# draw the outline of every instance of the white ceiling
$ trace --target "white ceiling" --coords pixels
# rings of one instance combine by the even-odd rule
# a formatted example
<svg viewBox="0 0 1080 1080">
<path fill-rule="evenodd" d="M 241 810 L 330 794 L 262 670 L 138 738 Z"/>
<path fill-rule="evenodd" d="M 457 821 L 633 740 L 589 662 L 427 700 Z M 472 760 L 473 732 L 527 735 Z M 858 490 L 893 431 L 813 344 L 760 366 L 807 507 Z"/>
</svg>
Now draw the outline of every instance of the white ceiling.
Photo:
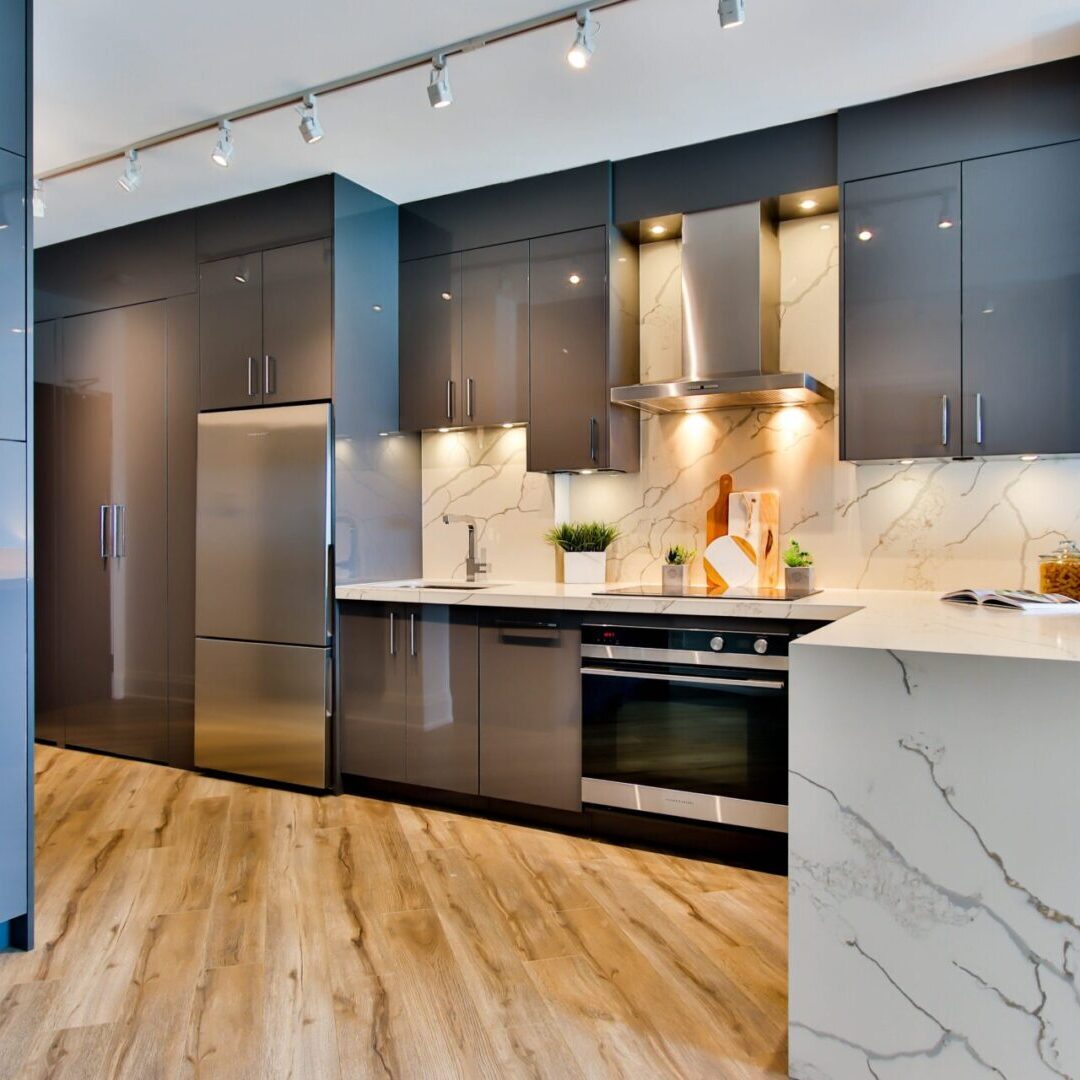
<svg viewBox="0 0 1080 1080">
<path fill-rule="evenodd" d="M 722 33 L 713 0 L 634 0 L 597 16 L 601 26 L 593 62 L 585 72 L 571 70 L 563 58 L 573 32 L 570 22 L 455 58 L 451 65 L 455 105 L 435 112 L 426 104 L 426 72 L 414 71 L 329 96 L 320 104 L 326 139 L 309 147 L 299 137 L 291 109 L 239 122 L 233 167 L 223 170 L 210 164 L 211 134 L 145 152 L 143 188 L 126 195 L 115 182 L 120 163 L 111 163 L 47 184 L 48 216 L 35 224 L 37 246 L 334 170 L 399 202 L 604 159 L 615 159 L 831 112 L 839 107 L 1080 53 L 1080 7 L 1075 0 L 940 0 L 901 4 L 893 0 L 747 0 L 747 23 Z M 35 170 L 43 171 L 197 120 L 427 50 L 559 7 L 559 0 L 326 0 L 301 5 L 294 0 L 38 0 L 35 6 Z"/>
</svg>

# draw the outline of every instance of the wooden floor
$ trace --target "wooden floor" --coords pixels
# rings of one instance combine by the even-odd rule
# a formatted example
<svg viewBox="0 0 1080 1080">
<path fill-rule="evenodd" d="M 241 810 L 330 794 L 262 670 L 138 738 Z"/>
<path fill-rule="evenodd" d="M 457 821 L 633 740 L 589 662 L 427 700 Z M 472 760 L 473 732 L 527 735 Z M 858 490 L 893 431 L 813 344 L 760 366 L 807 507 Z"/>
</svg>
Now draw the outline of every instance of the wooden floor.
<svg viewBox="0 0 1080 1080">
<path fill-rule="evenodd" d="M 451 814 L 354 797 L 316 798 L 66 750 L 37 748 L 37 950 L 0 955 L 0 1076 L 7 1077 L 241 1077 L 264 1078 L 463 1077 L 786 1077 L 786 881 L 781 878 Z"/>
</svg>

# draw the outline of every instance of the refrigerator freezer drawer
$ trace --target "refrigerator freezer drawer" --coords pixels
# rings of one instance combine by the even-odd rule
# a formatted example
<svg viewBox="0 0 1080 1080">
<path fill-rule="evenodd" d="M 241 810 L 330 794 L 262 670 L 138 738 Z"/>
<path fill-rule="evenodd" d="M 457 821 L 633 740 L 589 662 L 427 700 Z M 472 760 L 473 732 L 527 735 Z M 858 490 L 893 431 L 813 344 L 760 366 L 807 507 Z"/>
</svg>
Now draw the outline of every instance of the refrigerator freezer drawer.
<svg viewBox="0 0 1080 1080">
<path fill-rule="evenodd" d="M 325 788 L 328 782 L 329 708 L 332 681 L 330 651 L 326 649 L 207 639 L 196 639 L 195 762 L 198 767 L 316 788 Z"/>
<path fill-rule="evenodd" d="M 198 422 L 196 561 L 196 632 L 197 636 L 313 646 L 327 645 L 330 613 L 330 405 L 315 404 L 199 414 Z"/>
</svg>

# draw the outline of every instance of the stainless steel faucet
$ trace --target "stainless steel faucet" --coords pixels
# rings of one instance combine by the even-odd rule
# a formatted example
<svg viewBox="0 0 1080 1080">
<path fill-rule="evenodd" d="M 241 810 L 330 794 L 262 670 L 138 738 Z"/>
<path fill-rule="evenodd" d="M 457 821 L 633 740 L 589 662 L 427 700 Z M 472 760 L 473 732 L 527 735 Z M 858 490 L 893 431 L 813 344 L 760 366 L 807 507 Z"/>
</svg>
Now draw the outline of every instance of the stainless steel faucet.
<svg viewBox="0 0 1080 1080">
<path fill-rule="evenodd" d="M 489 568 L 488 563 L 478 561 L 476 554 L 476 520 L 468 515 L 462 515 L 444 514 L 442 519 L 444 524 L 463 523 L 467 524 L 468 532 L 468 551 L 466 561 L 466 581 L 474 582 L 478 573 L 486 573 Z"/>
</svg>

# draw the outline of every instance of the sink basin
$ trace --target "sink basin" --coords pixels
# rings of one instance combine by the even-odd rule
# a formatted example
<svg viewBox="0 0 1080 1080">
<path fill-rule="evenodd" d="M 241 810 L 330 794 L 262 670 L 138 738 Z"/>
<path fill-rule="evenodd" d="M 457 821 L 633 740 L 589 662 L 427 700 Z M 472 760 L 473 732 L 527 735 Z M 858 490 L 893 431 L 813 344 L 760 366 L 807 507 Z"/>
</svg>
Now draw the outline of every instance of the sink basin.
<svg viewBox="0 0 1080 1080">
<path fill-rule="evenodd" d="M 466 590 L 477 590 L 489 588 L 496 583 L 490 582 L 444 581 L 425 581 L 418 582 L 417 587 L 427 589 Z"/>
</svg>

